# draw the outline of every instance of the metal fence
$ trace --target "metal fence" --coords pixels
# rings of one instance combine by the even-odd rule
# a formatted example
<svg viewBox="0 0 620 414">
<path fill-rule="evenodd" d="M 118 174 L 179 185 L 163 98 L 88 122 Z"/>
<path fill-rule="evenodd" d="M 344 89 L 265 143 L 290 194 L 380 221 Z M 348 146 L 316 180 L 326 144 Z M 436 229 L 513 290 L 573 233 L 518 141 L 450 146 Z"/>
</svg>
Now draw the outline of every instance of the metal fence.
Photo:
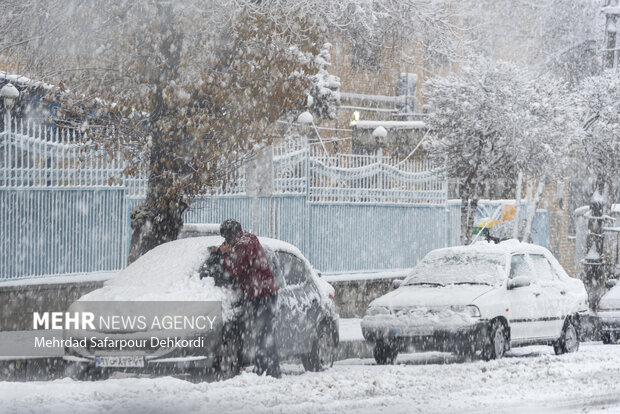
<svg viewBox="0 0 620 414">
<path fill-rule="evenodd" d="M 297 245 L 316 268 L 325 271 L 363 270 L 411 267 L 431 249 L 459 243 L 459 207 L 448 203 L 446 182 L 433 175 L 431 164 L 415 161 L 400 162 L 382 155 L 327 155 L 321 147 L 293 139 L 273 145 L 273 197 L 259 199 L 259 235 L 274 237 Z M 144 173 L 135 177 L 121 177 L 124 166 L 120 159 L 110 159 L 94 148 L 80 145 L 73 132 L 49 129 L 13 122 L 10 130 L 0 134 L 0 247 L 0 280 L 50 275 L 120 269 L 125 265 L 131 233 L 129 218 L 132 208 L 144 199 L 147 179 Z M 239 178 L 225 189 L 214 189 L 214 196 L 196 197 L 184 217 L 185 223 L 217 223 L 229 217 L 237 218 L 245 228 L 252 228 L 252 200 L 245 195 L 245 176 L 239 170 Z"/>
</svg>

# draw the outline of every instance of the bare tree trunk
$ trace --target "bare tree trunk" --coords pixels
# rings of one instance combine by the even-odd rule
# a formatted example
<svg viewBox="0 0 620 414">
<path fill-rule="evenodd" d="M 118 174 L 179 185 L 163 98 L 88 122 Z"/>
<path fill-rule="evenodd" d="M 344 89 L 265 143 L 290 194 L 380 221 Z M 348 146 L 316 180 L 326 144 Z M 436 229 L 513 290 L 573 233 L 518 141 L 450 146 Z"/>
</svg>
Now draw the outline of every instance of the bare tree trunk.
<svg viewBox="0 0 620 414">
<path fill-rule="evenodd" d="M 164 92 L 178 75 L 183 35 L 174 28 L 174 15 L 172 5 L 163 1 L 157 1 L 157 5 L 159 25 L 156 26 L 162 35 L 162 41 L 159 47 L 162 63 L 159 68 L 154 96 L 154 107 L 150 114 L 152 128 L 152 144 L 149 156 L 150 171 L 148 183 L 146 201 L 133 210 L 131 216 L 132 237 L 128 262 L 131 263 L 154 247 L 177 238 L 183 224 L 182 215 L 189 205 L 184 201 L 181 191 L 175 190 L 174 177 L 183 167 L 183 161 L 170 156 L 174 153 L 174 139 L 184 139 L 184 136 L 171 136 L 169 131 L 161 123 L 162 119 L 172 119 L 176 114 L 174 106 L 164 96 Z"/>
<path fill-rule="evenodd" d="M 470 243 L 467 243 L 467 238 L 468 210 L 469 198 L 466 196 L 462 196 L 461 201 L 461 215 L 460 213 L 461 230 L 460 234 L 461 244 L 465 245 Z"/>
<path fill-rule="evenodd" d="M 132 263 L 145 253 L 159 245 L 176 239 L 183 225 L 182 214 L 188 208 L 187 204 L 181 200 L 170 200 L 170 206 L 164 209 L 155 207 L 148 200 L 134 208 L 131 215 L 131 226 L 133 231 L 131 240 L 128 264 Z"/>
<path fill-rule="evenodd" d="M 473 235 L 473 229 L 476 212 L 479 199 L 475 196 L 471 199 L 470 203 L 470 210 L 469 208 L 470 213 L 467 219 L 467 231 L 464 244 L 468 245 L 472 243 Z"/>
<path fill-rule="evenodd" d="M 521 170 L 518 174 L 515 201 L 516 201 L 513 233 L 512 237 L 515 239 L 519 239 L 519 219 L 521 200 L 522 187 L 523 179 L 523 174 Z"/>
<path fill-rule="evenodd" d="M 545 186 L 545 180 L 544 178 L 539 181 L 535 195 L 533 199 L 528 206 L 528 214 L 526 224 L 523 235 L 521 241 L 526 242 L 530 242 L 531 231 L 533 222 L 538 204 L 543 191 Z"/>
<path fill-rule="evenodd" d="M 590 216 L 588 222 L 589 233 L 587 237 L 585 263 L 585 278 L 583 281 L 587 291 L 590 310 L 597 311 L 599 302 L 605 290 L 605 273 L 603 263 L 603 259 L 604 237 L 603 233 L 605 209 L 607 202 L 607 195 L 608 189 L 603 175 L 599 173 L 597 176 L 595 186 L 590 205 Z"/>
</svg>

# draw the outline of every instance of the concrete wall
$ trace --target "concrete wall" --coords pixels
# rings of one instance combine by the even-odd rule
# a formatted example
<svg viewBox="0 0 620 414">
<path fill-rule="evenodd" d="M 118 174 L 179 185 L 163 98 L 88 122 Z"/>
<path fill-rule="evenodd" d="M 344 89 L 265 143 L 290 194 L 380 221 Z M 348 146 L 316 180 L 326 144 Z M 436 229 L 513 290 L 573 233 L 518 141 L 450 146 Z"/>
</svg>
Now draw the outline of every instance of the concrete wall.
<svg viewBox="0 0 620 414">
<path fill-rule="evenodd" d="M 32 315 L 34 311 L 66 311 L 73 302 L 86 293 L 103 286 L 103 281 L 90 281 L 86 282 L 49 284 L 35 284 L 11 286 L 0 286 L 0 331 L 32 330 Z"/>
<path fill-rule="evenodd" d="M 335 297 L 336 305 L 340 318 L 360 318 L 364 316 L 369 303 L 373 300 L 387 293 L 392 290 L 392 281 L 396 278 L 383 278 L 379 279 L 330 282 L 335 289 Z"/>
</svg>

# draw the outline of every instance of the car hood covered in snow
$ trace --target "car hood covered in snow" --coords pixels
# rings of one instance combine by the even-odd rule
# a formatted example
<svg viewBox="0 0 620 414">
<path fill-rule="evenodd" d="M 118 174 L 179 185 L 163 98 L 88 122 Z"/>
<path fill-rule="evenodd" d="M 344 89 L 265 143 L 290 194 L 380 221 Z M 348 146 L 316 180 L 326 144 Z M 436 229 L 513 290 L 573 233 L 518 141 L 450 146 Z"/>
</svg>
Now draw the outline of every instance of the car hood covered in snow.
<svg viewBox="0 0 620 414">
<path fill-rule="evenodd" d="M 81 297 L 79 301 L 222 301 L 223 318 L 226 320 L 233 316 L 233 306 L 240 299 L 235 292 L 230 289 L 215 286 L 213 277 L 200 278 L 199 270 L 208 257 L 210 247 L 220 245 L 225 240 L 218 236 L 210 236 L 181 239 L 163 244 L 146 253 L 122 271 L 113 279 L 106 282 L 102 288 L 93 291 Z M 303 257 L 297 248 L 283 241 L 260 237 L 261 245 L 267 250 L 285 251 Z M 326 298 L 335 293 L 333 287 L 313 273 L 312 275 L 316 280 L 322 296 Z"/>
<path fill-rule="evenodd" d="M 416 306 L 433 307 L 445 307 L 457 305 L 469 305 L 478 297 L 494 288 L 494 286 L 482 285 L 452 285 L 442 286 L 414 285 L 412 286 L 402 286 L 395 290 L 371 302 L 370 306 L 382 306 L 390 308 L 399 308 Z"/>
<path fill-rule="evenodd" d="M 611 289 L 608 293 L 604 295 L 600 302 L 599 307 L 602 310 L 620 310 L 620 285 L 617 285 Z"/>
<path fill-rule="evenodd" d="M 206 278 L 200 279 L 199 269 L 209 256 L 209 246 L 219 246 L 223 241 L 222 237 L 199 237 L 178 240 L 160 245 L 145 254 L 119 273 L 117 277 L 106 282 L 104 286 L 81 297 L 79 301 L 221 301 L 224 319 L 229 315 L 228 310 L 232 309 L 232 305 L 237 299 L 231 290 L 215 286 L 213 278 Z"/>
</svg>

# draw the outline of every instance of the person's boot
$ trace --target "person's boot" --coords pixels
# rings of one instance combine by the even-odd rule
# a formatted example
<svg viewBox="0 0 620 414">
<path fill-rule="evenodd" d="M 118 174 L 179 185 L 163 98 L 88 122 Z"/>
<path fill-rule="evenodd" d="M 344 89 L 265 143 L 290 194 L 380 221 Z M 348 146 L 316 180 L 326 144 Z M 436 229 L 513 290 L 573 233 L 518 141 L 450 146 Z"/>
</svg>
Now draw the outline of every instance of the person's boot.
<svg viewBox="0 0 620 414">
<path fill-rule="evenodd" d="M 279 363 L 275 364 L 270 364 L 266 372 L 268 376 L 270 376 L 278 379 L 282 376 L 280 367 Z"/>
</svg>

